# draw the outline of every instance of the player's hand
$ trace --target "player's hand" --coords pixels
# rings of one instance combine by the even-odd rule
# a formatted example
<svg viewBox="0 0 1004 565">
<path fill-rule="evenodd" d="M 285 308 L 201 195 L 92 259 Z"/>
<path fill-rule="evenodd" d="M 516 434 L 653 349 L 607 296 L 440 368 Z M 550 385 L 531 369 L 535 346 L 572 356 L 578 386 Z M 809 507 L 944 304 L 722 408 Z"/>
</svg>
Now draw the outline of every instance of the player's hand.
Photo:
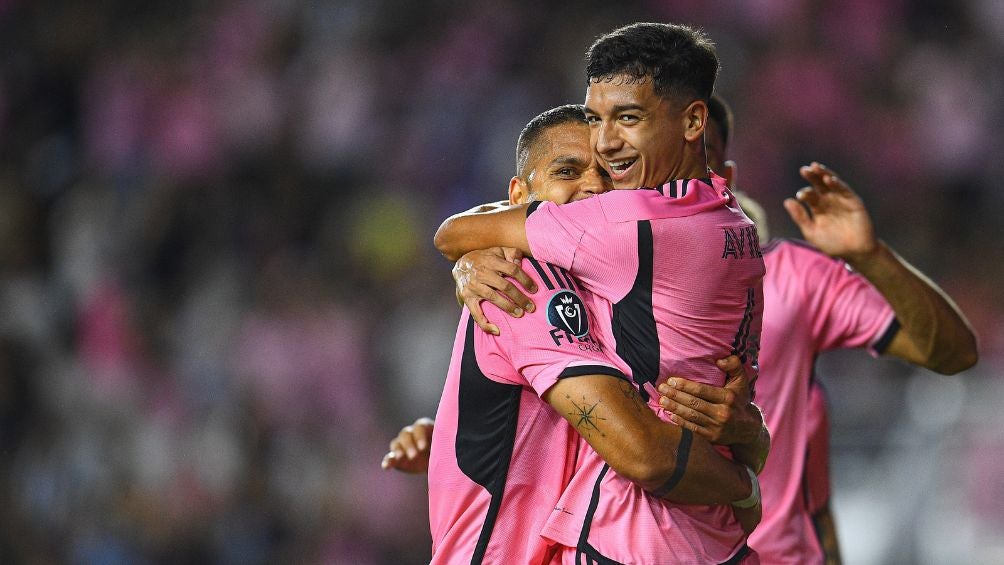
<svg viewBox="0 0 1004 565">
<path fill-rule="evenodd" d="M 659 404 L 671 413 L 670 421 L 704 437 L 713 444 L 729 445 L 750 443 L 760 432 L 763 422 L 759 408 L 751 400 L 750 382 L 744 367 L 737 356 L 733 355 L 715 362 L 728 376 L 724 387 L 717 387 L 688 380 L 674 375 L 657 387 L 661 395 Z"/>
<path fill-rule="evenodd" d="M 468 308 L 475 323 L 485 331 L 494 335 L 499 335 L 499 328 L 490 322 L 482 311 L 481 302 L 486 299 L 514 317 L 521 317 L 525 311 L 534 312 L 534 303 L 508 278 L 515 280 L 532 294 L 537 291 L 536 283 L 520 268 L 522 254 L 518 249 L 495 247 L 489 249 L 472 251 L 462 256 L 453 268 L 453 275 L 456 282 L 458 299 Z"/>
<path fill-rule="evenodd" d="M 428 418 L 420 418 L 411 425 L 404 427 L 395 438 L 391 440 L 388 453 L 384 457 L 381 464 L 382 469 L 396 469 L 402 472 L 416 474 L 428 472 L 432 436 L 434 428 L 434 421 Z"/>
<path fill-rule="evenodd" d="M 736 518 L 740 524 L 745 534 L 749 536 L 760 522 L 762 518 L 762 504 L 758 504 L 752 508 L 742 509 L 733 507 L 733 511 Z"/>
<path fill-rule="evenodd" d="M 798 191 L 795 198 L 789 198 L 784 201 L 784 206 L 807 242 L 829 255 L 853 262 L 876 252 L 878 248 L 878 241 L 875 236 L 873 223 L 860 197 L 831 170 L 818 162 L 800 168 L 800 175 L 811 184 Z"/>
</svg>

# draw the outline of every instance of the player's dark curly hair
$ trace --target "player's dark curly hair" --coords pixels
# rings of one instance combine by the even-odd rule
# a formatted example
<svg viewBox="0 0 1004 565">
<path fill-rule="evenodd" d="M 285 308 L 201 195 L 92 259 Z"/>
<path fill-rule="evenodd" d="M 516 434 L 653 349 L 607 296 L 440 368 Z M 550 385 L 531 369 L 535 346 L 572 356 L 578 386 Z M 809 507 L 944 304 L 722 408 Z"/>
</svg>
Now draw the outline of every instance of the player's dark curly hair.
<svg viewBox="0 0 1004 565">
<path fill-rule="evenodd" d="M 516 175 L 525 179 L 526 169 L 533 144 L 537 141 L 544 132 L 550 128 L 567 123 L 573 123 L 577 122 L 585 124 L 586 120 L 582 105 L 568 104 L 553 108 L 542 113 L 534 118 L 524 127 L 519 136 L 516 148 Z"/>
<path fill-rule="evenodd" d="M 699 29 L 679 24 L 649 23 L 635 23 L 617 29 L 598 38 L 590 47 L 586 55 L 587 84 L 598 81 L 611 80 L 622 74 L 635 79 L 652 78 L 655 93 L 665 98 L 697 98 L 707 102 L 711 96 L 719 67 L 719 63 L 714 44 L 706 34 Z"/>
</svg>

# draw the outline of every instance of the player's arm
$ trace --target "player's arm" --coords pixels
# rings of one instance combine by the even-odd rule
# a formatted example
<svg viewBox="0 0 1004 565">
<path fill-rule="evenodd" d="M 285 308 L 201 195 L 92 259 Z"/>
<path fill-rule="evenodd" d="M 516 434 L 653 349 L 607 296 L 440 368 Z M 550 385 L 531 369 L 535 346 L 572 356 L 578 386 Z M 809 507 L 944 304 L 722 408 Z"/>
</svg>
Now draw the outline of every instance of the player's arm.
<svg viewBox="0 0 1004 565">
<path fill-rule="evenodd" d="M 511 205 L 510 200 L 500 200 L 502 201 L 493 202 L 480 205 L 476 206 L 466 212 L 473 213 L 482 213 L 494 211 Z"/>
<path fill-rule="evenodd" d="M 531 254 L 527 240 L 525 224 L 528 204 L 494 207 L 487 211 L 481 211 L 476 208 L 447 218 L 437 231 L 433 242 L 441 253 L 451 261 L 457 261 L 463 254 L 476 250 L 499 246 L 517 249 L 527 255 Z"/>
<path fill-rule="evenodd" d="M 670 412 L 672 422 L 701 436 L 714 444 L 729 445 L 737 460 L 751 467 L 758 473 L 763 470 L 770 448 L 770 435 L 758 406 L 752 402 L 749 382 L 738 357 L 734 355 L 716 362 L 728 375 L 725 387 L 717 387 L 674 376 L 659 385 L 660 405 Z"/>
<path fill-rule="evenodd" d="M 788 198 L 783 204 L 807 241 L 825 253 L 842 259 L 863 276 L 880 292 L 895 312 L 900 328 L 884 352 L 943 374 L 954 374 L 975 365 L 978 358 L 976 339 L 968 322 L 955 303 L 937 285 L 876 238 L 872 221 L 859 196 L 831 170 L 816 162 L 799 170 L 811 186 L 801 189 L 794 199 Z"/>
<path fill-rule="evenodd" d="M 836 529 L 835 520 L 829 505 L 827 504 L 812 516 L 813 525 L 824 554 L 824 561 L 825 565 L 841 565 L 842 561 L 841 557 Z"/>
<path fill-rule="evenodd" d="M 636 387 L 625 380 L 602 373 L 562 378 L 544 394 L 544 399 L 573 426 L 614 471 L 655 495 L 681 504 L 726 504 L 748 498 L 754 491 L 753 483 L 744 466 L 727 459 L 717 452 L 709 442 L 685 429 L 660 420 L 642 400 Z"/>
<path fill-rule="evenodd" d="M 883 295 L 895 313 L 901 327 L 886 349 L 886 353 L 937 372 L 948 375 L 957 373 L 974 365 L 978 359 L 976 339 L 968 322 L 952 299 L 932 281 L 902 258 L 883 242 L 879 242 L 874 252 L 847 259 L 848 264 L 867 279 Z"/>
<path fill-rule="evenodd" d="M 517 318 L 522 316 L 524 312 L 533 312 L 535 307 L 531 299 L 527 297 L 513 281 L 517 282 L 530 294 L 537 292 L 537 284 L 520 266 L 522 254 L 518 249 L 494 247 L 489 249 L 471 251 L 462 256 L 456 263 L 452 271 L 455 282 L 458 302 L 467 307 L 473 319 L 481 329 L 494 335 L 499 335 L 500 329 L 488 320 L 481 307 L 481 301 L 488 301 L 510 315 Z"/>
</svg>

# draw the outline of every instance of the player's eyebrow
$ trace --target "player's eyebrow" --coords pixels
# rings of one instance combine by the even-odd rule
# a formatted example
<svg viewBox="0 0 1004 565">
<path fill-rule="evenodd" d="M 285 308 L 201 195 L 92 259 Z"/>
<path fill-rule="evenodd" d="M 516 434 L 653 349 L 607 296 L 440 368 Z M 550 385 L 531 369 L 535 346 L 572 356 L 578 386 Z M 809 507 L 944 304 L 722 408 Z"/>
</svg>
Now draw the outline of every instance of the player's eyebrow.
<svg viewBox="0 0 1004 565">
<path fill-rule="evenodd" d="M 616 105 L 612 107 L 610 113 L 615 114 L 627 111 L 648 111 L 645 107 L 636 103 L 629 104 Z M 598 115 L 598 112 L 586 106 L 583 111 L 587 114 Z"/>
<path fill-rule="evenodd" d="M 555 158 L 549 163 L 548 168 L 553 167 L 557 165 L 567 165 L 582 166 L 586 165 L 586 161 L 578 157 L 570 155 L 563 155 Z"/>
<path fill-rule="evenodd" d="M 633 104 L 615 105 L 612 109 L 612 113 L 618 113 L 626 111 L 644 111 L 647 109 L 640 104 L 632 103 Z"/>
</svg>

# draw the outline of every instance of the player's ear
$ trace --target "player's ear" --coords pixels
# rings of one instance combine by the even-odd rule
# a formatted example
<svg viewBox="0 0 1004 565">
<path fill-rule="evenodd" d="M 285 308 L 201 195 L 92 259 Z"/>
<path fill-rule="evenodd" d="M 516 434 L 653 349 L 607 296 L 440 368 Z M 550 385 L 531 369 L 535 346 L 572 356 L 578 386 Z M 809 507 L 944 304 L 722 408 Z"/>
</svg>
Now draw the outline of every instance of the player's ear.
<svg viewBox="0 0 1004 565">
<path fill-rule="evenodd" d="M 723 165 L 721 175 L 727 182 L 727 186 L 733 190 L 736 186 L 736 180 L 737 170 L 736 163 L 731 160 L 727 160 Z"/>
<path fill-rule="evenodd" d="M 521 204 L 529 201 L 530 191 L 525 181 L 517 176 L 511 178 L 508 191 L 510 204 Z"/>
<path fill-rule="evenodd" d="M 683 115 L 684 134 L 685 138 L 688 142 L 693 142 L 702 139 L 707 122 L 708 112 L 707 104 L 701 100 L 694 100 L 685 109 Z"/>
</svg>

